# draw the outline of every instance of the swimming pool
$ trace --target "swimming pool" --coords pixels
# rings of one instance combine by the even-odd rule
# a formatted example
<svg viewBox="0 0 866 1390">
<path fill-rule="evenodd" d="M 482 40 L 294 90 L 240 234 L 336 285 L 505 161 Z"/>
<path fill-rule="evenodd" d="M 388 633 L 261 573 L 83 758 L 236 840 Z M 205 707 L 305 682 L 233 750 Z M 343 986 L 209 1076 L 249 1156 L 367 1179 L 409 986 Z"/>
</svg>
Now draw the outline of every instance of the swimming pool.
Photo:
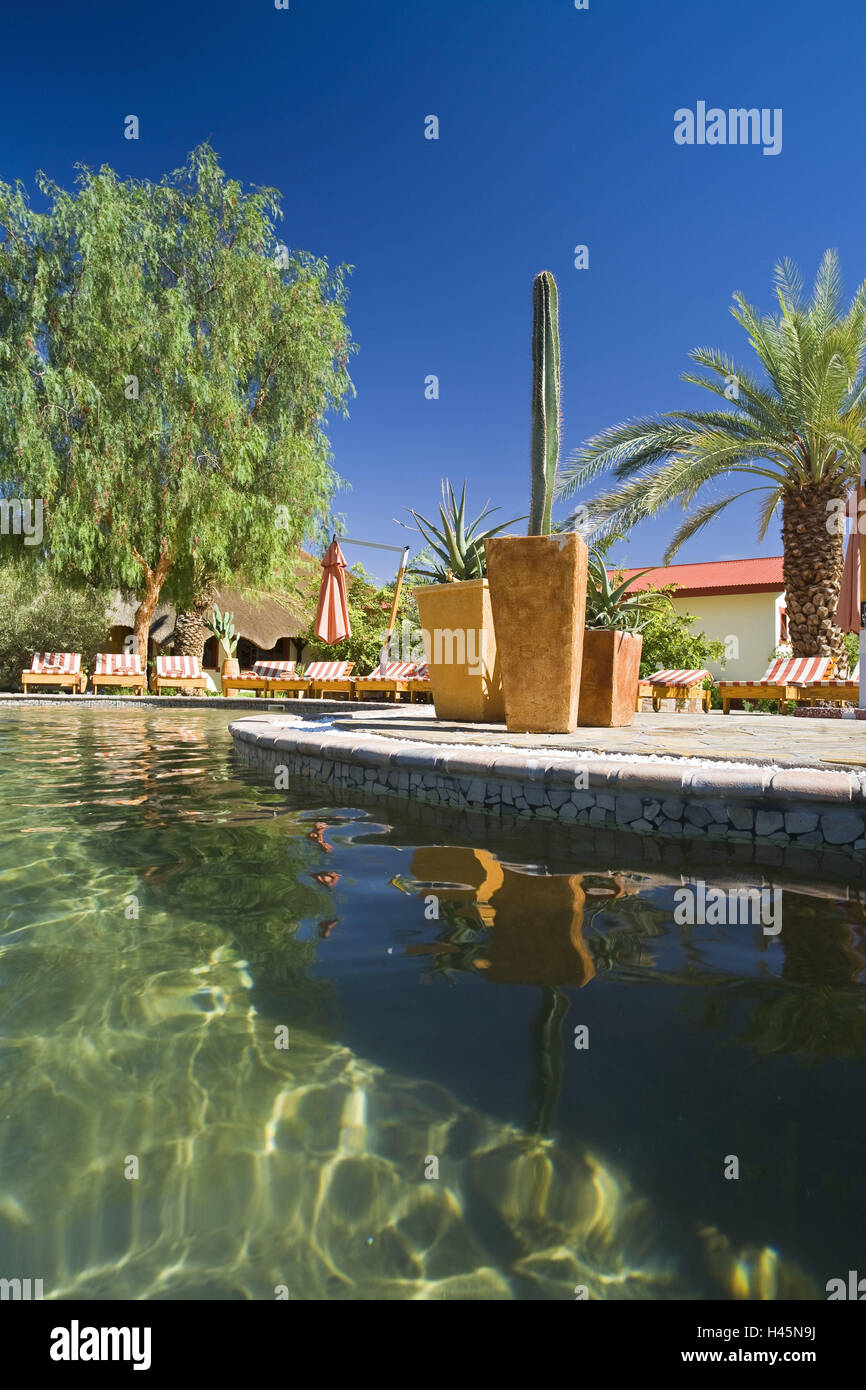
<svg viewBox="0 0 866 1390">
<path fill-rule="evenodd" d="M 330 805 L 312 785 L 278 791 L 234 754 L 224 711 L 56 707 L 0 710 L 0 1277 L 42 1279 L 45 1298 L 463 1299 L 825 1297 L 825 1284 L 858 1264 L 866 1221 L 858 1194 L 866 1153 L 861 1098 L 866 1058 L 866 917 L 861 900 L 827 888 L 782 888 L 780 921 L 692 922 L 680 907 L 704 880 L 604 863 L 577 831 L 567 843 L 415 814 L 402 803 Z"/>
</svg>

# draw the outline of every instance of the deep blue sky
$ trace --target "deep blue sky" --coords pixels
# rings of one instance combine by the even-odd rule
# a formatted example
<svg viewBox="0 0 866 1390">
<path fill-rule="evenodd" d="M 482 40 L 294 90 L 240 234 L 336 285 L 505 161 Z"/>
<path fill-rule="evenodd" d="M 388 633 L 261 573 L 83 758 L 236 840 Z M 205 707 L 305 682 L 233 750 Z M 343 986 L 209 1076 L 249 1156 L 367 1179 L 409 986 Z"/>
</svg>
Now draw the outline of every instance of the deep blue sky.
<svg viewBox="0 0 866 1390">
<path fill-rule="evenodd" d="M 402 545 L 407 534 L 392 523 L 406 505 L 433 512 L 442 476 L 468 481 L 472 505 L 492 497 L 506 519 L 528 510 L 530 282 L 538 269 L 550 268 L 559 280 L 563 363 L 564 455 L 596 430 L 632 415 L 686 405 L 705 394 L 678 381 L 690 347 L 709 344 L 750 356 L 728 306 L 736 288 L 769 311 L 774 261 L 791 255 L 810 279 L 826 246 L 839 247 L 849 290 L 866 275 L 861 140 L 864 9 L 857 0 L 729 0 L 722 6 L 683 0 L 592 0 L 586 12 L 566 0 L 297 0 L 281 12 L 269 0 L 48 3 L 4 8 L 0 92 L 0 177 L 31 182 L 37 168 L 69 186 L 78 160 L 155 180 L 209 137 L 231 176 L 283 190 L 286 244 L 352 264 L 350 322 L 361 349 L 352 366 L 358 393 L 349 420 L 332 425 L 336 468 L 353 488 L 338 502 L 353 536 Z M 679 147 L 673 142 L 674 110 L 702 100 L 710 106 L 783 108 L 783 149 L 775 158 L 754 147 Z M 680 559 L 715 559 L 781 552 L 777 530 L 760 546 L 748 500 L 683 549 Z M 616 555 L 630 565 L 656 563 L 680 513 L 641 526 Z M 578 242 L 590 246 L 590 270 L 574 270 L 572 250 Z M 391 572 L 391 560 L 352 550 L 380 575 Z M 140 141 L 123 139 L 123 117 L 140 117 Z M 440 116 L 440 141 L 424 140 L 424 117 Z M 439 375 L 441 399 L 424 400 L 424 378 Z"/>
</svg>

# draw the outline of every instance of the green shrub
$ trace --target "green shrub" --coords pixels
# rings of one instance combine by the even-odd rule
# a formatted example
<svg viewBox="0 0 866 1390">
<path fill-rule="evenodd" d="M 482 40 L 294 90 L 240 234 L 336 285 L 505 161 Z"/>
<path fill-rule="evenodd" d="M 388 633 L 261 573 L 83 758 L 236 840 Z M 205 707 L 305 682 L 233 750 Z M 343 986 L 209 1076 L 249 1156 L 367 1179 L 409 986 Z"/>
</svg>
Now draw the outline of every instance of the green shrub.
<svg viewBox="0 0 866 1390">
<path fill-rule="evenodd" d="M 95 589 L 74 590 L 63 587 L 47 575 L 29 566 L 0 562 L 0 690 L 21 690 L 21 672 L 29 667 L 34 651 L 68 651 L 82 654 L 82 668 L 91 666 L 94 653 L 104 647 L 109 628 L 107 595 Z"/>
<path fill-rule="evenodd" d="M 722 641 L 709 638 L 704 632 L 694 631 L 694 624 L 700 619 L 694 614 L 677 612 L 668 604 L 652 611 L 642 630 L 643 642 L 640 672 L 642 679 L 658 669 L 702 668 L 710 661 L 725 665 L 725 647 Z M 667 586 L 667 592 L 674 593 L 674 586 Z"/>
</svg>

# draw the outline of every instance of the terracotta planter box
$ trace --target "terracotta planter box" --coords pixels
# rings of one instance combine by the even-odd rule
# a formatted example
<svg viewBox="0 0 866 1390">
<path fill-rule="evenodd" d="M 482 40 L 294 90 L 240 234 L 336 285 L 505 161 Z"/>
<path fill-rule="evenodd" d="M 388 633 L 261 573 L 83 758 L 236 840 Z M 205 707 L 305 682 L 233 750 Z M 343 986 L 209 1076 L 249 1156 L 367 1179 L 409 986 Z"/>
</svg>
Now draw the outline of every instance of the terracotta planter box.
<svg viewBox="0 0 866 1390">
<path fill-rule="evenodd" d="M 587 547 L 577 532 L 547 537 L 539 536 L 495 538 L 485 541 L 490 595 L 502 674 L 507 728 L 514 732 L 573 732 L 577 726 L 587 584 Z"/>
<path fill-rule="evenodd" d="M 238 658 L 224 658 L 221 669 L 221 676 L 223 679 L 228 678 L 237 678 L 240 674 L 240 668 Z"/>
<path fill-rule="evenodd" d="M 642 642 L 642 635 L 608 629 L 588 629 L 584 636 L 583 670 L 579 706 L 579 726 L 622 727 L 633 723 L 636 710 Z"/>
<path fill-rule="evenodd" d="M 436 585 L 420 585 L 414 592 L 418 606 L 436 715 L 438 719 L 474 722 L 503 722 L 505 715 L 497 649 L 487 581 L 479 579 Z"/>
</svg>

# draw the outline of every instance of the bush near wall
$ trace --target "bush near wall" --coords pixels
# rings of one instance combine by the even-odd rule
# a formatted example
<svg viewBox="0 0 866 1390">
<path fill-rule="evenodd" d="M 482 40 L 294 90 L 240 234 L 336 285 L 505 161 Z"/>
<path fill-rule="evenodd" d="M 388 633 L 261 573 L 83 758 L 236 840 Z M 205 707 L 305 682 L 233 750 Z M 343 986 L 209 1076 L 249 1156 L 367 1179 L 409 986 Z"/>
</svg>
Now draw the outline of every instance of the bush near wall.
<svg viewBox="0 0 866 1390">
<path fill-rule="evenodd" d="M 0 560 L 0 690 L 21 691 L 21 672 L 29 667 L 34 651 L 68 651 L 81 653 L 84 667 L 90 668 L 94 652 L 103 650 L 109 628 L 107 595 L 95 589 L 70 590 L 30 567 L 7 563 Z"/>
</svg>

